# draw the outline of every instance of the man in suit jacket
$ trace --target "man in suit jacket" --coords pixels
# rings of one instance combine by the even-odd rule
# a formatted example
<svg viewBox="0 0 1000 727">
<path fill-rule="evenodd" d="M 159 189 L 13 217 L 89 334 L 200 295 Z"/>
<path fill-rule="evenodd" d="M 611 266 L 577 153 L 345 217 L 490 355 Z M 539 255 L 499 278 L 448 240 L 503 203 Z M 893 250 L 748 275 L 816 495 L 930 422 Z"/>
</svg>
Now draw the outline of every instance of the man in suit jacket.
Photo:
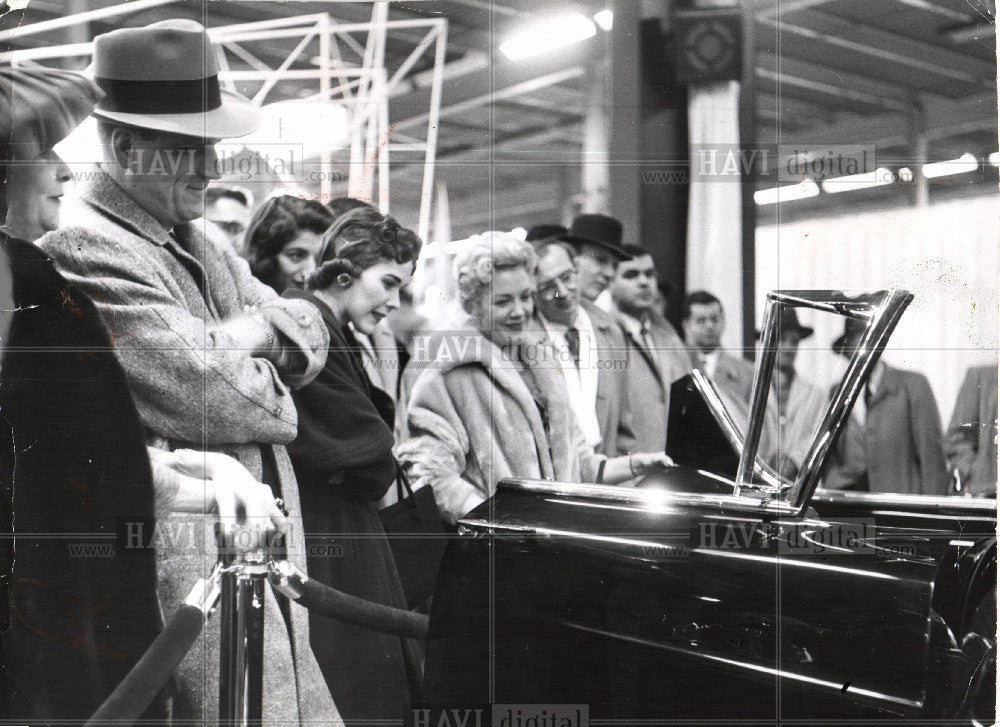
<svg viewBox="0 0 1000 727">
<path fill-rule="evenodd" d="M 687 294 L 682 305 L 682 328 L 693 366 L 703 371 L 724 394 L 728 394 L 734 400 L 748 405 L 751 399 L 754 373 L 753 364 L 741 356 L 735 356 L 720 348 L 721 339 L 725 326 L 724 310 L 718 298 L 710 293 L 700 290 Z"/>
<path fill-rule="evenodd" d="M 945 443 L 950 468 L 959 472 L 963 485 L 963 493 L 975 495 L 994 495 L 997 488 L 997 446 L 998 378 L 997 363 L 969 368 L 957 398 Z"/>
<path fill-rule="evenodd" d="M 618 444 L 619 454 L 638 452 L 660 452 L 665 451 L 671 383 L 689 373 L 691 364 L 687 349 L 672 326 L 657 309 L 657 272 L 651 255 L 641 246 L 625 246 L 629 259 L 620 262 L 610 289 L 617 320 L 625 338 L 627 357 L 627 396 L 628 420 L 623 425 Z"/>
<path fill-rule="evenodd" d="M 558 361 L 567 384 L 570 401 L 589 444 L 598 452 L 614 458 L 618 453 L 618 432 L 626 400 L 626 354 L 624 338 L 614 320 L 591 303 L 581 300 L 572 248 L 560 241 L 549 241 L 538 246 L 538 308 L 542 323 L 558 355 Z"/>
<path fill-rule="evenodd" d="M 68 225 L 50 234 L 40 243 L 72 285 L 94 299 L 112 333 L 116 355 L 125 371 L 149 444 L 165 449 L 188 448 L 222 451 L 233 456 L 284 500 L 293 520 L 299 517 L 298 489 L 284 445 L 295 438 L 297 418 L 289 387 L 310 382 L 325 362 L 328 334 L 316 308 L 303 301 L 286 300 L 251 276 L 248 266 L 230 247 L 213 244 L 189 223 L 203 214 L 203 195 L 209 181 L 218 177 L 213 140 L 252 133 L 260 116 L 248 100 L 220 91 L 212 45 L 203 26 L 191 20 L 169 20 L 141 28 L 122 28 L 94 39 L 94 75 L 106 94 L 95 110 L 104 160 Z M 296 606 L 284 610 L 268 588 L 265 604 L 264 720 L 269 723 L 340 719 L 309 646 L 308 614 Z M 214 517 L 170 516 L 168 526 L 185 533 L 188 546 L 157 551 L 161 602 L 168 613 L 180 605 L 194 581 L 210 572 L 217 551 L 212 532 Z M 218 624 L 210 624 L 179 667 L 174 718 L 215 723 L 218 704 Z M 300 528 L 292 527 L 287 557 L 304 569 L 305 549 Z M 151 79 L 163 82 L 153 104 L 147 94 Z"/>
<path fill-rule="evenodd" d="M 948 493 L 949 480 L 942 443 L 940 416 L 928 379 L 920 373 L 891 367 L 880 360 L 866 384 L 866 390 L 856 403 L 849 421 L 836 446 L 831 468 L 824 480 L 826 487 L 835 489 L 850 488 L 889 493 L 943 495 Z M 845 333 L 834 341 L 833 351 L 845 357 L 852 353 L 865 328 L 865 322 L 845 319 Z"/>
</svg>

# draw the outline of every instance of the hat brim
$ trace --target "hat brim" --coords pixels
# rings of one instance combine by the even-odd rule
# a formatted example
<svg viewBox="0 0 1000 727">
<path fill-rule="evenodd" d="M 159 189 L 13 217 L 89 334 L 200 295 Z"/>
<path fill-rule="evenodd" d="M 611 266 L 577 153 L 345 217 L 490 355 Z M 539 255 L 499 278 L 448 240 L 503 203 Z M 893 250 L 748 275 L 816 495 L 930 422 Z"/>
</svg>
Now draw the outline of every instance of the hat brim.
<svg viewBox="0 0 1000 727">
<path fill-rule="evenodd" d="M 171 114 L 143 114 L 109 111 L 96 108 L 93 113 L 97 117 L 139 128 L 201 138 L 214 139 L 238 138 L 249 135 L 258 129 L 261 123 L 260 109 L 247 98 L 223 89 L 221 93 L 222 105 L 218 108 L 210 111 L 202 112 Z"/>
<path fill-rule="evenodd" d="M 575 246 L 589 245 L 600 248 L 613 254 L 620 261 L 628 260 L 629 256 L 623 248 L 612 243 L 571 235 L 564 235 L 561 240 Z"/>
</svg>

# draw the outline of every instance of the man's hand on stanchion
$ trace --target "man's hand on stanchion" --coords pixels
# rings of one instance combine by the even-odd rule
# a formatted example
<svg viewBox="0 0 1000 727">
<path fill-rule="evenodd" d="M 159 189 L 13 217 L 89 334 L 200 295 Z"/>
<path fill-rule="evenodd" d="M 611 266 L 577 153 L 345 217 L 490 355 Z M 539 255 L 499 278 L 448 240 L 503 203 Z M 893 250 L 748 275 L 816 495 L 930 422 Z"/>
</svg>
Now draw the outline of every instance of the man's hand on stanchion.
<svg viewBox="0 0 1000 727">
<path fill-rule="evenodd" d="M 244 552 L 266 547 L 274 533 L 287 534 L 287 519 L 277 505 L 271 487 L 259 482 L 236 460 L 224 454 L 181 449 L 172 452 L 168 465 L 181 476 L 195 480 L 200 488 L 203 507 L 213 505 L 218 512 L 221 528 L 225 531 L 242 534 L 234 539 L 233 545 L 239 550 Z"/>
</svg>

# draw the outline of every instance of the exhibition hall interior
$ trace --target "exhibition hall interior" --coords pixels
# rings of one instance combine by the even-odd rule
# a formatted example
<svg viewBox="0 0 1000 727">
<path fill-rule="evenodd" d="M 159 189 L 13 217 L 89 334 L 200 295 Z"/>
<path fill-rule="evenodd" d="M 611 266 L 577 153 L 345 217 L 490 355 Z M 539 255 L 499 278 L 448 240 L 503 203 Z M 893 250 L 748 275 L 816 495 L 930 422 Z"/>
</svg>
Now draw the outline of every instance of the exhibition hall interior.
<svg viewBox="0 0 1000 727">
<path fill-rule="evenodd" d="M 993 724 L 995 720 L 998 355 L 1000 348 L 1000 154 L 994 0 L 0 0 L 0 248 L 0 724 L 312 725 L 376 727 L 573 727 L 687 724 Z"/>
</svg>

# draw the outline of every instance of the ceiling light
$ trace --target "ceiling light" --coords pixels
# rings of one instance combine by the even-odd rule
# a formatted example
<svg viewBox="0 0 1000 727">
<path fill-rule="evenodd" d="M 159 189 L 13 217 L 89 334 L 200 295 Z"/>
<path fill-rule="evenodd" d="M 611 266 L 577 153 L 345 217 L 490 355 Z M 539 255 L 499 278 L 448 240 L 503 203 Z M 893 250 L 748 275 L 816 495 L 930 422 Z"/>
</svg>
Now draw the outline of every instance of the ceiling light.
<svg viewBox="0 0 1000 727">
<path fill-rule="evenodd" d="M 500 45 L 500 51 L 511 60 L 519 60 L 573 44 L 592 37 L 596 34 L 596 28 L 593 22 L 582 14 L 577 13 L 550 18 L 533 26 Z"/>
<path fill-rule="evenodd" d="M 978 162 L 972 153 L 966 153 L 956 159 L 930 163 L 923 165 L 922 171 L 925 178 L 933 178 L 971 172 L 978 168 Z"/>
<path fill-rule="evenodd" d="M 594 14 L 593 19 L 603 31 L 611 31 L 613 24 L 613 12 L 609 9 L 605 9 Z"/>
<path fill-rule="evenodd" d="M 771 188 L 756 191 L 754 195 L 755 202 L 759 205 L 773 204 L 808 198 L 816 196 L 820 193 L 819 186 L 812 179 L 807 179 L 797 184 Z"/>
<path fill-rule="evenodd" d="M 989 154 L 988 159 L 989 163 L 994 166 L 1000 166 L 1000 152 L 993 152 Z"/>
<path fill-rule="evenodd" d="M 901 181 L 906 182 L 911 182 L 913 179 L 913 171 L 908 167 L 903 167 L 898 170 L 898 177 Z"/>
<path fill-rule="evenodd" d="M 287 100 L 264 105 L 260 108 L 262 120 L 259 129 L 250 135 L 239 139 L 238 146 L 245 146 L 259 153 L 266 158 L 270 155 L 291 154 L 295 157 L 301 155 L 302 159 L 316 158 L 325 152 L 344 147 L 349 141 L 349 113 L 343 104 L 330 101 L 308 100 Z"/>
<path fill-rule="evenodd" d="M 843 176 L 829 179 L 822 182 L 823 191 L 829 193 L 837 193 L 885 185 L 895 181 L 895 177 L 889 169 L 880 166 L 874 172 Z"/>
</svg>

